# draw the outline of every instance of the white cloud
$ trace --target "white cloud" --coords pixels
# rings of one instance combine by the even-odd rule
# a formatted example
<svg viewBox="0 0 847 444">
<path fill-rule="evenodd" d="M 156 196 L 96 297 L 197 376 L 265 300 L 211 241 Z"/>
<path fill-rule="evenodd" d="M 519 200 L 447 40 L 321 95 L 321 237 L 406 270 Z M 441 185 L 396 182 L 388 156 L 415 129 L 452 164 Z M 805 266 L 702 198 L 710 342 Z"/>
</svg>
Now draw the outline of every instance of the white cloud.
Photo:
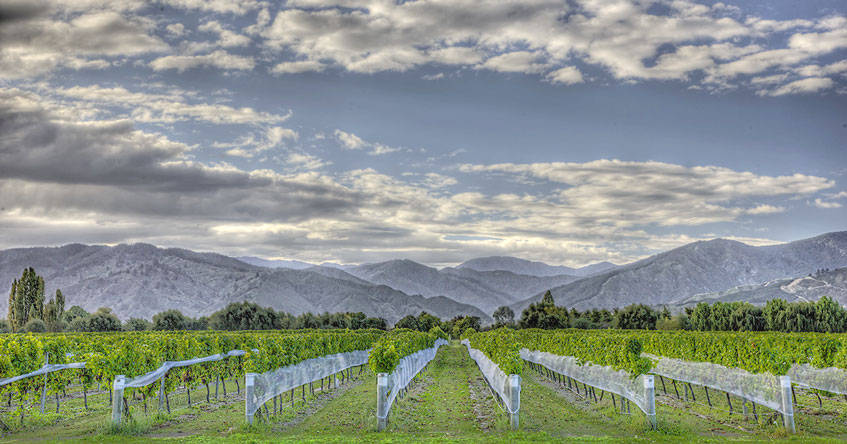
<svg viewBox="0 0 847 444">
<path fill-rule="evenodd" d="M 254 58 L 247 56 L 242 56 L 231 54 L 223 50 L 217 50 L 211 53 L 203 55 L 171 55 L 158 58 L 150 62 L 151 68 L 156 71 L 174 69 L 180 72 L 197 67 L 214 67 L 226 70 L 252 70 L 255 65 Z"/>
<path fill-rule="evenodd" d="M 794 81 L 781 86 L 780 87 L 765 93 L 768 95 L 775 96 L 779 96 L 791 94 L 805 94 L 819 92 L 831 88 L 834 83 L 830 78 L 814 77 Z"/>
<path fill-rule="evenodd" d="M 817 208 L 831 209 L 844 207 L 841 203 L 837 202 L 827 202 L 817 197 L 814 201 L 814 206 L 819 207 Z"/>
<path fill-rule="evenodd" d="M 536 62 L 541 58 L 541 54 L 535 52 L 525 51 L 516 51 L 499 55 L 489 58 L 482 63 L 476 66 L 477 69 L 486 69 L 494 71 L 510 73 L 537 73 L 545 70 L 546 66 Z"/>
<path fill-rule="evenodd" d="M 368 145 L 359 137 L 353 133 L 349 133 L 336 129 L 334 134 L 343 147 L 350 150 L 356 150 L 364 148 Z"/>
<path fill-rule="evenodd" d="M 336 129 L 334 132 L 335 137 L 343 149 L 350 150 L 358 150 L 367 149 L 367 154 L 374 156 L 382 155 L 400 151 L 401 148 L 392 147 L 379 143 L 373 143 L 364 140 L 355 134 Z"/>
<path fill-rule="evenodd" d="M 306 60 L 304 61 L 300 61 L 282 62 L 275 65 L 271 70 L 272 73 L 277 74 L 297 74 L 307 72 L 320 72 L 325 69 L 325 65 L 317 61 Z"/>
<path fill-rule="evenodd" d="M 31 3 L 31 14 L 18 20 L 4 21 L 0 30 L 0 79 L 31 78 L 67 65 L 75 69 L 88 68 L 102 68 L 105 61 L 102 57 L 138 57 L 144 54 L 162 52 L 168 50 L 168 45 L 151 34 L 156 25 L 153 20 L 129 14 L 118 5 L 109 5 L 99 9 L 77 12 L 73 4 L 51 3 Z M 71 14 L 66 8 L 75 9 Z"/>
<path fill-rule="evenodd" d="M 220 22 L 212 20 L 197 27 L 198 31 L 215 33 L 219 35 L 219 39 L 216 44 L 226 48 L 231 47 L 247 46 L 250 42 L 250 38 L 236 33 L 223 27 Z"/>
<path fill-rule="evenodd" d="M 219 13 L 228 13 L 236 15 L 242 15 L 250 11 L 266 6 L 266 2 L 253 0 L 155 0 L 156 2 L 167 5 L 171 7 L 189 10 L 196 10 Z"/>
<path fill-rule="evenodd" d="M 176 24 L 171 24 L 166 26 L 166 31 L 174 36 L 183 36 L 185 33 L 185 28 L 183 24 L 181 23 L 174 23 Z"/>
<path fill-rule="evenodd" d="M 308 170 L 314 170 L 319 169 L 328 164 L 320 159 L 314 156 L 308 154 L 298 153 L 291 153 L 287 158 L 287 162 L 296 166 Z"/>
<path fill-rule="evenodd" d="M 780 206 L 774 206 L 765 204 L 761 204 L 757 206 L 746 211 L 749 214 L 756 215 L 760 215 L 780 213 L 785 212 L 787 208 Z"/>
<path fill-rule="evenodd" d="M 574 67 L 565 67 L 551 72 L 545 77 L 553 83 L 559 84 L 570 85 L 584 82 L 583 77 L 580 71 Z"/>
</svg>

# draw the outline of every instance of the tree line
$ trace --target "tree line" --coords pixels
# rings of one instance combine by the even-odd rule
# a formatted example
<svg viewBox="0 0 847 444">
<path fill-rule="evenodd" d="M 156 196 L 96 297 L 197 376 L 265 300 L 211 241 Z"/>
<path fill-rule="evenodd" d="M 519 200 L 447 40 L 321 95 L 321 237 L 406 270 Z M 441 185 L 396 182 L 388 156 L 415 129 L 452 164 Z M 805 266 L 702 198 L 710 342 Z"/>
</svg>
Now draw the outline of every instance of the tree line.
<svg viewBox="0 0 847 444">
<path fill-rule="evenodd" d="M 493 314 L 495 321 L 494 327 L 557 329 L 564 328 L 575 328 L 586 329 L 597 328 L 719 331 L 765 331 L 843 333 L 847 330 L 847 310 L 831 298 L 823 295 L 817 302 L 788 302 L 782 299 L 769 300 L 763 308 L 744 302 L 715 302 L 711 304 L 702 302 L 693 307 L 686 307 L 683 312 L 672 314 L 667 306 L 659 310 L 643 304 L 636 304 L 612 311 L 597 309 L 582 312 L 555 305 L 552 295 L 548 290 L 539 302 L 533 303 L 523 311 L 519 320 L 515 323 L 513 311 L 508 307 L 500 307 Z"/>
</svg>

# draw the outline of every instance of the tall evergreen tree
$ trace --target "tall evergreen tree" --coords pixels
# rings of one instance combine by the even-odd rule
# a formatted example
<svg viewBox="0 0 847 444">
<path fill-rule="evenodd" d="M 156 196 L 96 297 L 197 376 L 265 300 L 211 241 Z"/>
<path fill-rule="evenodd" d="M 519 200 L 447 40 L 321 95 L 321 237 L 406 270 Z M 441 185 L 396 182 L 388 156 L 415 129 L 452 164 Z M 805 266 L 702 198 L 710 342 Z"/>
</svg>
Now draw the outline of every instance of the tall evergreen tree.
<svg viewBox="0 0 847 444">
<path fill-rule="evenodd" d="M 13 325 L 15 331 L 21 330 L 30 319 L 43 319 L 44 305 L 44 279 L 38 276 L 33 268 L 24 269 L 20 280 L 13 283 L 12 291 L 9 300 L 9 318 Z"/>
</svg>

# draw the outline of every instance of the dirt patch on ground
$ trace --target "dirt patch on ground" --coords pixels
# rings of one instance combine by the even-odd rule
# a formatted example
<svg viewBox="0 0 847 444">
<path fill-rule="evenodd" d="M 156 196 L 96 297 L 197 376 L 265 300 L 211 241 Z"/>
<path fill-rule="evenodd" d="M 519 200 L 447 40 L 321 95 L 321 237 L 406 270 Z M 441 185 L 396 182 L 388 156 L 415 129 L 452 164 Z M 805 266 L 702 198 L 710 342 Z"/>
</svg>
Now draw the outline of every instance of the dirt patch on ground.
<svg viewBox="0 0 847 444">
<path fill-rule="evenodd" d="M 494 429 L 496 420 L 497 420 L 496 411 L 499 407 L 495 405 L 496 401 L 493 397 L 489 388 L 484 378 L 480 375 L 471 375 L 468 381 L 470 392 L 470 396 L 473 402 L 473 409 L 477 423 L 480 429 L 485 431 Z"/>
</svg>

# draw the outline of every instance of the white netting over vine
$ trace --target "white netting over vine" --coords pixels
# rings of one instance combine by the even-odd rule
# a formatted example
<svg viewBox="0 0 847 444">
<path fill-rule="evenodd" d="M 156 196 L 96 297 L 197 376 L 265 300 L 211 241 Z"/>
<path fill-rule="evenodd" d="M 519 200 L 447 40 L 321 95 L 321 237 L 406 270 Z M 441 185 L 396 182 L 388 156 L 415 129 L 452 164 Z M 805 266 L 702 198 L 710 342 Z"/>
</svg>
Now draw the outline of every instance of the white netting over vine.
<svg viewBox="0 0 847 444">
<path fill-rule="evenodd" d="M 799 365 L 795 364 L 789 370 L 788 375 L 793 383 L 802 388 L 811 388 L 818 389 L 833 393 L 843 394 L 847 394 L 847 371 L 837 368 L 831 367 L 822 369 L 813 367 L 807 364 Z"/>
<path fill-rule="evenodd" d="M 48 364 L 35 371 L 25 374 L 0 380 L 0 386 L 12 383 L 24 379 L 49 373 L 66 369 L 84 369 L 86 365 L 85 361 L 76 363 L 62 364 Z"/>
<path fill-rule="evenodd" d="M 246 353 L 241 350 L 233 350 L 226 353 L 218 354 L 205 357 L 181 361 L 166 361 L 159 368 L 141 376 L 131 379 L 126 380 L 122 382 L 116 381 L 115 385 L 115 389 L 119 389 L 133 387 L 143 387 L 153 383 L 162 377 L 172 368 L 184 367 L 204 363 L 218 361 L 229 357 L 242 356 Z"/>
<path fill-rule="evenodd" d="M 327 377 L 352 367 L 363 365 L 367 363 L 369 350 L 360 350 L 351 352 L 339 353 L 305 360 L 299 363 L 260 374 L 250 374 L 253 378 L 252 397 L 249 389 L 247 393 L 245 409 L 248 416 L 252 416 L 264 403 L 283 393 L 295 388 Z"/>
<path fill-rule="evenodd" d="M 393 403 L 400 391 L 406 387 L 411 381 L 428 363 L 434 359 L 440 346 L 448 344 L 446 340 L 440 338 L 435 341 L 434 347 L 421 350 L 402 358 L 397 366 L 388 376 L 388 386 L 389 390 L 386 402 L 385 412 L 386 418 Z"/>
<path fill-rule="evenodd" d="M 783 408 L 782 387 L 780 377 L 767 373 L 751 373 L 741 369 L 725 367 L 717 364 L 686 361 L 647 354 L 641 355 L 656 361 L 651 373 L 676 380 L 712 388 L 732 394 L 783 413 L 788 413 Z"/>
<path fill-rule="evenodd" d="M 508 413 L 513 414 L 518 412 L 520 408 L 520 402 L 519 398 L 513 401 L 511 398 L 511 394 L 509 376 L 502 371 L 497 364 L 492 361 L 481 351 L 472 347 L 466 338 L 460 342 L 465 345 L 471 358 L 475 361 L 488 384 L 496 393 L 500 398 L 505 409 Z"/>
<path fill-rule="evenodd" d="M 575 357 L 558 355 L 539 351 L 531 351 L 525 348 L 520 351 L 522 359 L 545 367 L 555 372 L 569 377 L 575 380 L 611 393 L 615 393 L 633 402 L 644 412 L 649 415 L 655 414 L 655 407 L 651 405 L 645 394 L 645 375 L 640 375 L 636 378 L 631 378 L 627 372 L 622 370 L 615 370 L 608 366 L 594 365 L 590 364 L 580 365 Z"/>
</svg>

